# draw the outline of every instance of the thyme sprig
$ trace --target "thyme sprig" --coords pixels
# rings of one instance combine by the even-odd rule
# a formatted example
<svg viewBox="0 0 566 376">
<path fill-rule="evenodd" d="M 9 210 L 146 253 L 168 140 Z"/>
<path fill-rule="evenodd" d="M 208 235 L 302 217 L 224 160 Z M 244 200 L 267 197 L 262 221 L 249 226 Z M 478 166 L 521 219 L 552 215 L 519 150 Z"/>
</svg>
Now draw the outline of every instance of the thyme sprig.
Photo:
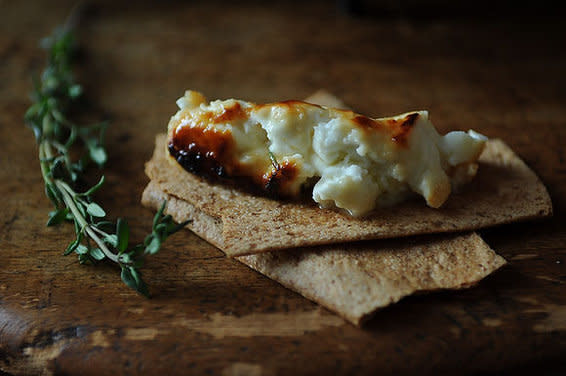
<svg viewBox="0 0 566 376">
<path fill-rule="evenodd" d="M 77 253 L 80 264 L 95 264 L 103 260 L 108 260 L 119 265 L 121 269 L 121 278 L 125 284 L 144 295 L 149 297 L 148 289 L 139 269 L 143 264 L 145 256 L 157 253 L 166 238 L 189 223 L 176 224 L 170 215 L 164 215 L 165 201 L 155 216 L 151 233 L 146 236 L 143 243 L 130 247 L 129 242 L 129 227 L 124 219 L 119 218 L 115 223 L 105 220 L 106 212 L 93 198 L 94 193 L 101 188 L 105 181 L 104 176 L 92 187 L 81 193 L 76 190 L 84 180 L 86 169 L 93 162 L 101 168 L 107 160 L 107 154 L 103 143 L 107 122 L 86 125 L 75 123 L 69 119 L 70 109 L 75 110 L 83 91 L 82 86 L 75 82 L 71 66 L 76 46 L 71 22 L 67 22 L 64 26 L 59 28 L 49 37 L 44 39 L 41 44 L 48 52 L 47 65 L 40 78 L 34 80 L 34 87 L 32 95 L 33 103 L 25 114 L 25 121 L 32 129 L 39 147 L 39 158 L 41 171 L 45 186 L 45 193 L 56 208 L 49 213 L 47 226 L 54 226 L 66 221 L 74 222 L 76 237 L 67 247 L 63 255 Z M 80 157 L 74 159 L 78 148 Z"/>
</svg>

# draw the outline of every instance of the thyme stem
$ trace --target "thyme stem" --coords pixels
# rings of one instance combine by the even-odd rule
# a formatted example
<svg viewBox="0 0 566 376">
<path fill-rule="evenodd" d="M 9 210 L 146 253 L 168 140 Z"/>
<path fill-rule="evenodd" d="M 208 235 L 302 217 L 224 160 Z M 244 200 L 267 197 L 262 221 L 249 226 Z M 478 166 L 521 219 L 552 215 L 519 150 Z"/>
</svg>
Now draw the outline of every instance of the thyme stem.
<svg viewBox="0 0 566 376">
<path fill-rule="evenodd" d="M 106 247 L 106 245 L 98 235 L 93 229 L 94 229 L 87 221 L 79 210 L 74 200 L 74 199 L 69 192 L 71 190 L 66 183 L 56 179 L 55 184 L 59 187 L 66 205 L 70 210 L 73 216 L 73 218 L 79 225 L 82 230 L 96 243 L 107 258 L 114 262 L 119 263 L 119 258 L 112 252 Z"/>
<path fill-rule="evenodd" d="M 37 142 L 40 167 L 47 195 L 56 209 L 49 213 L 48 227 L 70 220 L 75 224 L 76 239 L 69 244 L 64 254 L 77 253 L 81 264 L 95 264 L 103 259 L 118 264 L 121 269 L 121 278 L 126 285 L 147 296 L 148 290 L 139 270 L 146 256 L 157 253 L 165 239 L 188 223 L 175 224 L 170 215 L 164 215 L 165 202 L 154 218 L 152 230 L 145 238 L 145 242 L 129 247 L 129 229 L 125 220 L 119 218 L 116 222 L 105 221 L 106 213 L 102 207 L 94 201 L 93 194 L 104 184 L 104 176 L 93 186 L 83 193 L 77 193 L 76 188 L 85 179 L 87 165 L 94 163 L 102 168 L 107 159 L 102 140 L 107 123 L 80 125 L 68 120 L 69 108 L 77 108 L 83 88 L 75 82 L 71 68 L 74 46 L 73 28 L 77 23 L 77 12 L 75 10 L 64 25 L 43 41 L 43 45 L 48 51 L 48 62 L 40 80 L 35 81 L 32 104 L 25 115 L 25 121 L 32 128 Z M 82 157 L 75 161 L 71 159 L 70 148 L 82 149 Z"/>
</svg>

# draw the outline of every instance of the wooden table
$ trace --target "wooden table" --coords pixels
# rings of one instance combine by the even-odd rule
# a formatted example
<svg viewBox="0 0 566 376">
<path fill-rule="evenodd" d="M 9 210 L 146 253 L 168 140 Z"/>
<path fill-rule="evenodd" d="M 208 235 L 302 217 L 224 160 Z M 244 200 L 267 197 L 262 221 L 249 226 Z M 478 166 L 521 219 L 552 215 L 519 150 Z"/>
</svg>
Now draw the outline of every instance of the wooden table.
<svg viewBox="0 0 566 376">
<path fill-rule="evenodd" d="M 330 3 L 310 5 L 288 2 L 269 8 L 264 6 L 198 5 L 172 2 L 129 5 L 108 1 L 94 6 L 80 32 L 84 50 L 79 76 L 90 96 L 113 122 L 107 136 L 109 163 L 105 171 L 107 183 L 99 197 L 112 216 L 125 215 L 132 226 L 132 239 L 143 239 L 153 214 L 138 203 L 146 181 L 142 167 L 152 152 L 154 134 L 163 131 L 176 108 L 174 101 L 188 88 L 198 89 L 212 98 L 240 97 L 258 102 L 303 97 L 320 88 L 329 90 L 363 113 L 385 116 L 424 107 L 441 130 L 472 128 L 491 137 L 501 137 L 539 174 L 553 198 L 555 214 L 551 220 L 503 226 L 480 233 L 510 264 L 472 289 L 409 298 L 380 312 L 364 329 L 356 328 L 313 303 L 239 264 L 187 231 L 174 235 L 143 270 L 155 297 L 148 301 L 123 286 L 112 265 L 93 267 L 79 265 L 75 257 L 60 255 L 73 236 L 72 226 L 45 228 L 50 203 L 44 195 L 33 136 L 21 119 L 30 102 L 31 74 L 43 68 L 44 56 L 36 43 L 66 17 L 72 2 L 2 2 L 0 29 L 0 178 L 1 211 L 0 228 L 0 368 L 11 374 L 170 374 L 258 375 L 293 374 L 459 373 L 564 371 L 566 344 L 566 91 L 566 46 L 562 24 L 539 18 L 488 18 L 478 21 L 461 16 L 435 19 L 352 17 L 341 13 Z"/>
</svg>

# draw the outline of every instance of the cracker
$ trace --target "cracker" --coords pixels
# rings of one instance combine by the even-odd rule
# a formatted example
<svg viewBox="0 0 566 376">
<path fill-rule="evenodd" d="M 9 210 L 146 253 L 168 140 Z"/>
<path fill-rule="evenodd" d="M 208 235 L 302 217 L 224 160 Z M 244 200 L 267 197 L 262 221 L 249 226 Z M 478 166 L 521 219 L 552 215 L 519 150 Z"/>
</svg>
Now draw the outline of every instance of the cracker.
<svg viewBox="0 0 566 376">
<path fill-rule="evenodd" d="M 411 200 L 393 207 L 377 209 L 370 217 L 354 218 L 334 210 L 318 208 L 314 203 L 285 202 L 257 196 L 219 184 L 213 184 L 186 171 L 167 155 L 166 135 L 157 135 L 154 155 L 146 165 L 146 174 L 166 193 L 189 203 L 208 216 L 221 222 L 222 250 L 230 257 L 284 249 L 373 239 L 392 238 L 421 234 L 468 231 L 501 224 L 551 215 L 552 209 L 550 198 L 544 186 L 538 178 L 514 152 L 501 140 L 489 140 L 481 157 L 478 175 L 458 193 L 454 193 L 440 209 L 428 208 L 421 199 Z M 210 241 L 206 232 L 194 229 L 198 235 Z"/>
<path fill-rule="evenodd" d="M 272 252 L 236 257 L 242 263 L 287 287 L 335 312 L 355 325 L 359 325 L 377 310 L 414 293 L 444 289 L 456 289 L 471 286 L 505 264 L 505 260 L 494 252 L 476 233 L 463 235 L 445 235 L 414 238 L 371 241 L 288 250 L 284 252 Z M 193 221 L 188 227 L 219 248 L 224 249 L 222 221 L 205 213 L 190 203 L 163 192 L 157 181 L 151 181 L 144 191 L 142 200 L 145 206 L 157 209 L 164 199 L 168 200 L 167 213 L 179 222 L 191 217 Z"/>
</svg>

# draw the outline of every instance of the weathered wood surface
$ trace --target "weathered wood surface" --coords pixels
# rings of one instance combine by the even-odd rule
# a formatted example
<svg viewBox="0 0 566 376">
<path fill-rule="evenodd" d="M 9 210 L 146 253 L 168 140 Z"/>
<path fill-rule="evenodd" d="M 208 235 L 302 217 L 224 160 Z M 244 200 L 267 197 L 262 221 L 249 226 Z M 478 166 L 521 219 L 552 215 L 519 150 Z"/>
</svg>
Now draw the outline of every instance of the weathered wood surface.
<svg viewBox="0 0 566 376">
<path fill-rule="evenodd" d="M 524 18 L 528 23 L 498 18 L 476 22 L 462 18 L 430 21 L 355 19 L 338 13 L 332 6 L 300 6 L 292 2 L 271 9 L 257 5 L 242 7 L 171 3 L 127 6 L 109 2 L 96 4 L 81 32 L 86 48 L 80 75 L 92 97 L 113 121 L 107 136 L 110 160 L 106 187 L 99 196 L 112 215 L 127 215 L 135 240 L 143 237 L 153 214 L 138 203 L 146 180 L 142 166 L 151 154 L 154 134 L 164 130 L 169 117 L 175 110 L 174 100 L 187 88 L 196 88 L 212 98 L 239 97 L 257 101 L 304 97 L 320 87 L 328 89 L 362 112 L 375 115 L 388 115 L 420 108 L 430 109 L 433 120 L 441 130 L 471 128 L 504 140 L 543 178 L 555 204 L 555 217 L 541 222 L 510 225 L 481 232 L 488 243 L 511 263 L 473 289 L 409 298 L 378 313 L 368 326 L 360 330 L 224 255 L 187 231 L 174 236 L 144 270 L 155 298 L 148 301 L 122 286 L 116 268 L 80 266 L 74 257 L 60 254 L 73 235 L 71 226 L 47 229 L 44 225 L 51 204 L 44 196 L 33 136 L 21 120 L 29 103 L 30 75 L 42 67 L 44 57 L 36 42 L 66 17 L 71 2 L 2 2 L 0 20 L 0 191 L 2 206 L 0 224 L 0 368 L 8 373 L 83 374 L 261 374 L 406 373 L 435 374 L 450 370 L 462 373 L 562 369 L 566 350 L 566 230 L 564 225 L 566 202 L 566 88 L 564 36 L 560 22 Z"/>
</svg>

